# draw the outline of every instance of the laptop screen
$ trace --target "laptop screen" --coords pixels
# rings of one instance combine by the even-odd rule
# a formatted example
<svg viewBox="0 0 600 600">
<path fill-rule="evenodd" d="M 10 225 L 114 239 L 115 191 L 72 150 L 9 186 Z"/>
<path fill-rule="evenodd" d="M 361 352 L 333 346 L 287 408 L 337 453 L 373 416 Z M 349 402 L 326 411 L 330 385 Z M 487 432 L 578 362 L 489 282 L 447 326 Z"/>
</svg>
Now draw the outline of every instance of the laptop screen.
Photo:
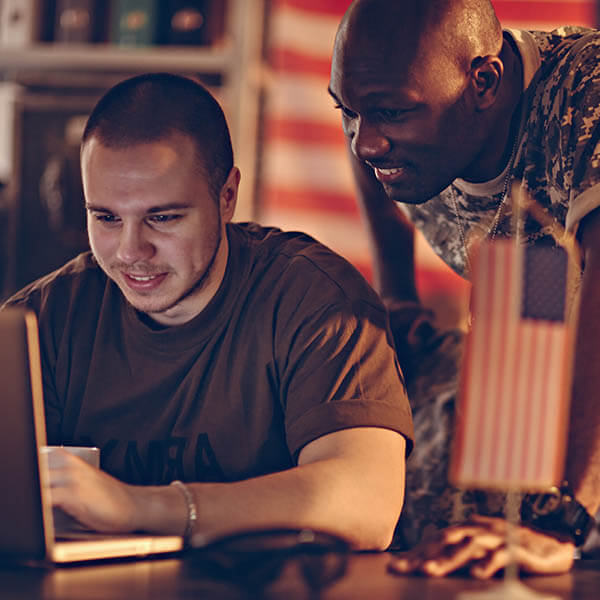
<svg viewBox="0 0 600 600">
<path fill-rule="evenodd" d="M 55 543 L 52 513 L 49 499 L 45 493 L 44 478 L 48 477 L 47 467 L 43 463 L 47 456 L 38 450 L 46 445 L 44 410 L 37 318 L 32 311 L 12 307 L 0 311 L 0 479 L 2 486 L 0 497 L 0 559 L 21 562 L 47 561 L 64 563 L 124 557 L 143 557 L 157 554 L 178 552 L 183 549 L 183 537 L 176 535 L 124 534 L 111 536 L 88 532 L 88 536 L 75 536 L 67 541 Z"/>
<path fill-rule="evenodd" d="M 44 528 L 42 490 L 38 460 L 38 445 L 45 444 L 45 433 L 40 360 L 36 318 L 34 313 L 21 308 L 7 308 L 0 312 L 0 479 L 2 486 L 0 497 L 0 557 L 18 560 L 27 559 L 42 559 L 46 556 L 48 528 Z"/>
</svg>

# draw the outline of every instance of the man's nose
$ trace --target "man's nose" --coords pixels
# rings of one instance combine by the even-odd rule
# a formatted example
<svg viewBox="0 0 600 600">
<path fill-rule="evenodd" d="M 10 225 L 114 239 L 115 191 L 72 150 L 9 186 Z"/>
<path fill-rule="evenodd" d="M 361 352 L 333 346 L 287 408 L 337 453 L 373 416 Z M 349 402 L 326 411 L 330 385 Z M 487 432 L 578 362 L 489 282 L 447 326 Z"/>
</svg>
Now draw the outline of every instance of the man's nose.
<svg viewBox="0 0 600 600">
<path fill-rule="evenodd" d="M 360 117 L 355 124 L 355 129 L 352 139 L 351 148 L 354 154 L 362 161 L 369 161 L 382 158 L 390 151 L 391 147 L 389 139 L 380 132 L 379 128 L 375 125 Z"/>
<path fill-rule="evenodd" d="M 125 264 L 131 264 L 151 258 L 155 252 L 155 248 L 145 233 L 143 224 L 124 224 L 121 230 L 117 254 L 117 258 Z"/>
</svg>

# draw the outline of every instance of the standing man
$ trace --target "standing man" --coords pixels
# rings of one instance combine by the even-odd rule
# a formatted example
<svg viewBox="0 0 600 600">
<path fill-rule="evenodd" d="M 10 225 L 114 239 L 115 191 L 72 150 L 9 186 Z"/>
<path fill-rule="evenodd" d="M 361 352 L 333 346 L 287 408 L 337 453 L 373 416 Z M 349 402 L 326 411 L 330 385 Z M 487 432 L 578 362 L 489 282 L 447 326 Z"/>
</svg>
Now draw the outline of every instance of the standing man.
<svg viewBox="0 0 600 600">
<path fill-rule="evenodd" d="M 446 471 L 460 349 L 458 332 L 438 336 L 419 303 L 414 281 L 412 227 L 416 226 L 446 263 L 465 278 L 470 276 L 473 243 L 511 234 L 511 218 L 516 208 L 510 185 L 516 179 L 539 206 L 543 219 L 526 216 L 521 234 L 526 245 L 549 238 L 550 226 L 557 224 L 576 234 L 582 250 L 582 273 L 572 401 L 572 413 L 566 475 L 587 527 L 600 504 L 600 411 L 596 398 L 600 383 L 600 195 L 600 68 L 598 57 L 600 34 L 592 30 L 564 28 L 550 33 L 502 30 L 489 0 L 355 0 L 347 10 L 336 35 L 329 90 L 341 113 L 362 207 L 375 254 L 377 285 L 389 308 L 413 407 L 418 454 L 407 474 L 406 532 L 412 544 L 420 540 L 427 518 L 438 527 L 449 523 L 453 490 L 447 486 Z M 500 519 L 477 520 L 474 524 L 447 530 L 431 545 L 425 545 L 395 567 L 441 575 L 468 564 L 476 576 L 488 577 L 507 562 L 503 523 Z M 575 524 L 563 513 L 556 515 L 544 534 L 522 527 L 518 557 L 523 568 L 536 572 L 559 571 L 570 568 L 574 544 L 582 541 Z M 469 499 L 477 511 L 487 503 L 476 493 Z"/>
<path fill-rule="evenodd" d="M 17 293 L 5 304 L 32 307 L 39 319 L 48 443 L 100 446 L 102 472 L 65 452 L 54 453 L 50 473 L 52 502 L 88 528 L 106 532 L 146 531 L 211 537 L 242 530 L 273 526 L 323 529 L 347 538 L 356 548 L 383 549 L 389 545 L 403 500 L 405 455 L 410 449 L 413 424 L 383 305 L 364 279 L 347 262 L 304 234 L 232 223 L 241 173 L 234 165 L 229 132 L 220 106 L 204 87 L 189 79 L 169 74 L 148 74 L 126 80 L 108 91 L 91 113 L 82 138 L 81 163 L 91 250 Z"/>
</svg>

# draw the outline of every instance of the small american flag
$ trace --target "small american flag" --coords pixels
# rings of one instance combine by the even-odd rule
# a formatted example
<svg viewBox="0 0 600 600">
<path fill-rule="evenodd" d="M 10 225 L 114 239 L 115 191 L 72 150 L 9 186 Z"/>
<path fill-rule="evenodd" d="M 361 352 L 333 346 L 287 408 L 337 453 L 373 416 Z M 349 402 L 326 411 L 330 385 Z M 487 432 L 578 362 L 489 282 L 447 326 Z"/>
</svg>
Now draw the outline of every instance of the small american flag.
<svg viewBox="0 0 600 600">
<path fill-rule="evenodd" d="M 456 434 L 451 463 L 451 478 L 457 485 L 468 487 L 533 490 L 555 484 L 562 476 L 568 420 L 572 334 L 565 318 L 565 305 L 568 261 L 566 251 L 559 247 L 541 246 L 521 247 L 505 239 L 481 245 L 474 265 L 472 306 L 474 321 L 467 339 L 462 375 Z"/>
</svg>

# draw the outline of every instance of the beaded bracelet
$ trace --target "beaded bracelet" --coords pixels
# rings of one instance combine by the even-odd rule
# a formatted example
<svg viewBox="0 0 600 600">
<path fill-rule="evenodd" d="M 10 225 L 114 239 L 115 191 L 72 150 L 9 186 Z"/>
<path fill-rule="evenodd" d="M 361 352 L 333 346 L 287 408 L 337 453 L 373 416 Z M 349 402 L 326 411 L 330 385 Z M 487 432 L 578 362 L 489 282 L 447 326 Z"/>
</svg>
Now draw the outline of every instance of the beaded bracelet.
<svg viewBox="0 0 600 600">
<path fill-rule="evenodd" d="M 193 494 L 183 482 L 179 480 L 173 480 L 170 485 L 177 487 L 183 495 L 187 504 L 187 511 L 188 511 L 186 527 L 183 536 L 186 543 L 189 541 L 194 532 L 196 521 L 198 516 L 196 503 Z"/>
</svg>

